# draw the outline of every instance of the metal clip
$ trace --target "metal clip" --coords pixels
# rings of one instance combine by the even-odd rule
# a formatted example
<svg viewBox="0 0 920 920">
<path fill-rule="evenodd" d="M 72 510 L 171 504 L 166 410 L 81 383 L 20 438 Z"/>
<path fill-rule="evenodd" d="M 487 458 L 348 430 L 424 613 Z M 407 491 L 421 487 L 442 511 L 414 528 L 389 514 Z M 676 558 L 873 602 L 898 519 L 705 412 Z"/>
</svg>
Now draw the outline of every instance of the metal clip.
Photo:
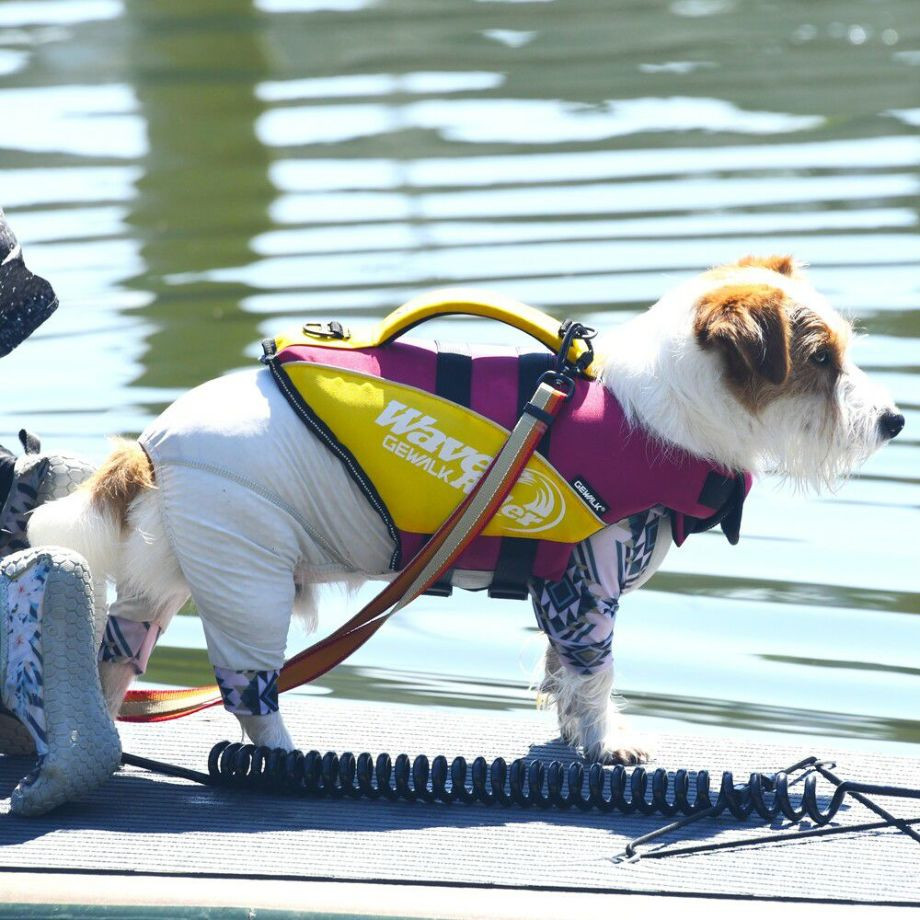
<svg viewBox="0 0 920 920">
<path fill-rule="evenodd" d="M 337 321 L 314 321 L 304 323 L 302 328 L 305 335 L 322 338 L 329 338 L 342 340 L 351 338 L 350 330 Z"/>
<path fill-rule="evenodd" d="M 642 854 L 637 852 L 631 855 L 625 850 L 608 858 L 611 863 L 615 865 L 623 865 L 634 864 L 640 861 Z"/>
<path fill-rule="evenodd" d="M 562 373 L 569 371 L 576 373 L 583 374 L 594 360 L 594 353 L 591 341 L 597 334 L 595 329 L 567 318 L 561 325 L 558 334 L 561 340 L 561 345 L 556 358 L 556 371 Z M 581 340 L 585 346 L 585 351 L 572 365 L 568 359 L 568 353 L 571 346 L 576 340 Z"/>
<path fill-rule="evenodd" d="M 564 371 L 548 370 L 539 377 L 537 383 L 540 384 L 545 383 L 565 393 L 565 400 L 569 401 L 574 394 L 575 390 L 575 382 L 572 376 Z"/>
</svg>

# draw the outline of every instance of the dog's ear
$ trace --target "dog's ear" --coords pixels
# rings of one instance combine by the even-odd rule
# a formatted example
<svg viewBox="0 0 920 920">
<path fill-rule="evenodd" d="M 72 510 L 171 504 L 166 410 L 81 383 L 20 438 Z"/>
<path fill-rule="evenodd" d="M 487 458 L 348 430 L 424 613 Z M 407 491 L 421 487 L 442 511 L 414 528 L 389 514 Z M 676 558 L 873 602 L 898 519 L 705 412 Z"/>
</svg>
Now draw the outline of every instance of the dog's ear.
<svg viewBox="0 0 920 920">
<path fill-rule="evenodd" d="M 765 285 L 726 285 L 704 295 L 698 303 L 694 331 L 698 343 L 704 349 L 718 348 L 724 356 L 730 377 L 738 384 L 745 386 L 761 378 L 778 385 L 785 381 L 790 371 L 790 325 L 784 303 L 785 295 L 781 290 Z"/>
<path fill-rule="evenodd" d="M 791 277 L 797 273 L 800 267 L 791 255 L 772 255 L 763 257 L 750 255 L 742 258 L 736 263 L 740 267 L 759 267 L 774 271 L 780 274 Z"/>
</svg>

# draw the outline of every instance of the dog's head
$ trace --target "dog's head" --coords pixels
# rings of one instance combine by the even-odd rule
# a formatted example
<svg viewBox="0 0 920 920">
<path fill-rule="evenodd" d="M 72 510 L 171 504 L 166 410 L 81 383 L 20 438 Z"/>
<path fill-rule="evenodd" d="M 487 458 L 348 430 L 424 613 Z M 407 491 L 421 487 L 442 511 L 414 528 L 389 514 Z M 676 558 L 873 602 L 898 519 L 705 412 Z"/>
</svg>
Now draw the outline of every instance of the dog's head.
<svg viewBox="0 0 920 920">
<path fill-rule="evenodd" d="M 900 431 L 905 421 L 888 394 L 856 367 L 849 355 L 852 328 L 809 283 L 798 265 L 788 256 L 747 257 L 734 264 L 714 269 L 667 295 L 636 324 L 643 334 L 656 340 L 654 359 L 645 361 L 645 372 L 653 371 L 662 385 L 649 389 L 658 393 L 645 402 L 636 387 L 628 387 L 632 411 L 666 440 L 730 466 L 774 471 L 810 486 L 832 485 Z M 616 393 L 615 369 L 605 369 L 605 380 Z"/>
</svg>

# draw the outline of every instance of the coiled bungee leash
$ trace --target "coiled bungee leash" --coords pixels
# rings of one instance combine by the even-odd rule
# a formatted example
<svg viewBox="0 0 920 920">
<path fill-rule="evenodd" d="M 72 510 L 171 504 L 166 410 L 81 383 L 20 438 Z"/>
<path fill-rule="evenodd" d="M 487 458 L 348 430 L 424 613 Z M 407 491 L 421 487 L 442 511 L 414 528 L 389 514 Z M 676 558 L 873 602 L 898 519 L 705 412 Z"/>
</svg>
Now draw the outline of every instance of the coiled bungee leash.
<svg viewBox="0 0 920 920">
<path fill-rule="evenodd" d="M 775 773 L 751 773 L 747 783 L 737 784 L 731 771 L 722 772 L 718 792 L 713 798 L 710 771 L 700 770 L 692 779 L 689 770 L 679 769 L 672 775 L 664 769 L 609 767 L 575 761 L 566 766 L 557 761 L 515 759 L 509 766 L 501 756 L 490 762 L 480 755 L 471 764 L 463 757 L 454 758 L 398 755 L 394 762 L 387 753 L 377 755 L 310 751 L 305 753 L 223 741 L 211 748 L 207 774 L 125 753 L 123 763 L 209 785 L 307 798 L 359 799 L 450 804 L 454 803 L 566 809 L 650 816 L 683 817 L 632 840 L 612 861 L 619 862 L 756 844 L 894 826 L 920 844 L 920 833 L 912 826 L 920 822 L 901 820 L 868 798 L 868 794 L 920 800 L 920 789 L 842 780 L 830 771 L 836 765 L 811 755 Z M 817 827 L 714 844 L 699 844 L 639 852 L 639 847 L 692 823 L 727 813 L 740 822 L 756 816 L 769 823 L 779 817 L 798 823 L 807 817 Z M 881 822 L 827 827 L 849 796 L 880 816 Z M 837 787 L 826 807 L 821 806 L 816 788 L 819 774 Z M 789 787 L 802 782 L 802 792 L 794 797 Z"/>
</svg>

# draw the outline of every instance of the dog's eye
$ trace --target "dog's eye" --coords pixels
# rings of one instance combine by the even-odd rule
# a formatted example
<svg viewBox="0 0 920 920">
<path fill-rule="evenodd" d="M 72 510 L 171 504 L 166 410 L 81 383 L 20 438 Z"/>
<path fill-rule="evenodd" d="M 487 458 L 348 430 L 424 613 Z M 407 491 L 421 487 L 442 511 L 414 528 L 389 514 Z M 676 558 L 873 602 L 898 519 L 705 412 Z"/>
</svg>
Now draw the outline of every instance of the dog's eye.
<svg viewBox="0 0 920 920">
<path fill-rule="evenodd" d="M 819 348 L 810 356 L 810 360 L 817 365 L 825 365 L 829 363 L 831 357 L 829 348 Z"/>
</svg>

